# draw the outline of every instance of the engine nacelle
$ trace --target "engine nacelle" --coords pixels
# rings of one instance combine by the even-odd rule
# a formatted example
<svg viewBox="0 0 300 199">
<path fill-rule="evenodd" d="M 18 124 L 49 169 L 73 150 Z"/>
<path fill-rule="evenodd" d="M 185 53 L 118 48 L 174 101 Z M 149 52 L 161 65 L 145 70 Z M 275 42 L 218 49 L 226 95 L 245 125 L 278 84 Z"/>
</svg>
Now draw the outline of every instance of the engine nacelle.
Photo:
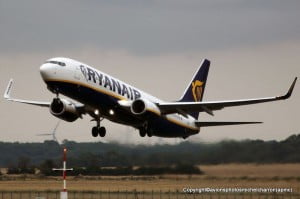
<svg viewBox="0 0 300 199">
<path fill-rule="evenodd" d="M 65 99 L 54 98 L 50 106 L 50 110 L 51 114 L 63 120 L 70 122 L 72 122 L 79 118 L 80 114 L 77 110 L 74 104 L 71 102 Z"/>
<path fill-rule="evenodd" d="M 136 115 L 140 115 L 146 113 L 144 112 L 149 111 L 155 113 L 159 115 L 161 114 L 160 110 L 157 106 L 157 105 L 152 102 L 145 99 L 139 98 L 141 99 L 136 99 L 136 100 L 132 102 L 131 107 L 131 112 Z"/>
</svg>

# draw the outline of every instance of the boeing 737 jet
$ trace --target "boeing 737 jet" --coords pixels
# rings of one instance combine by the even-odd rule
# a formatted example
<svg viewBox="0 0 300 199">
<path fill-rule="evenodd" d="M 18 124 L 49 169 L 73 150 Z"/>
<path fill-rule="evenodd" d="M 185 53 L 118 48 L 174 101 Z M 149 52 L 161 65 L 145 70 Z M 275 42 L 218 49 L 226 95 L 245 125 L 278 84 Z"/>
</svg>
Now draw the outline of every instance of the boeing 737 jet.
<svg viewBox="0 0 300 199">
<path fill-rule="evenodd" d="M 88 65 L 68 58 L 58 58 L 48 59 L 40 68 L 40 73 L 49 90 L 56 95 L 51 102 L 45 102 L 31 101 L 11 98 L 10 96 L 13 80 L 11 79 L 4 94 L 4 98 L 10 101 L 17 102 L 49 108 L 52 115 L 68 122 L 72 122 L 80 118 L 85 114 L 89 114 L 97 124 L 92 129 L 92 135 L 95 137 L 99 136 L 104 137 L 106 134 L 106 128 L 100 125 L 102 119 L 107 119 L 113 122 L 131 126 L 138 129 L 141 137 L 150 136 L 155 136 L 172 138 L 179 137 L 186 138 L 192 135 L 199 133 L 201 127 L 229 125 L 252 124 L 261 122 L 228 122 L 206 121 L 199 121 L 198 116 L 200 112 L 204 112 L 213 116 L 213 112 L 227 107 L 247 105 L 275 101 L 284 100 L 290 97 L 296 82 L 297 76 L 294 80 L 288 91 L 285 95 L 273 97 L 240 100 L 220 101 L 202 101 L 210 65 L 210 60 L 204 59 L 180 99 L 174 102 L 166 102 L 159 99 Z M 61 94 L 74 100 L 73 101 L 61 98 Z"/>
</svg>

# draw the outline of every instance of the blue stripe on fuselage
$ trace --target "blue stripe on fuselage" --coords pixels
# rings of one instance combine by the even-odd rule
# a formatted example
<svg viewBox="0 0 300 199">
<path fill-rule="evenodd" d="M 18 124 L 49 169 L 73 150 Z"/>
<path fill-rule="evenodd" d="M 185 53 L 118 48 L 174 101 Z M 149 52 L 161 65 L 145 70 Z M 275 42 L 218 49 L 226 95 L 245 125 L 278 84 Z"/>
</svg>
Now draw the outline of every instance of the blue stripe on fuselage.
<svg viewBox="0 0 300 199">
<path fill-rule="evenodd" d="M 121 109 L 118 100 L 121 100 L 115 97 L 85 86 L 70 82 L 66 82 L 57 80 L 46 81 L 47 85 L 51 88 L 58 89 L 59 93 L 74 99 L 83 104 L 85 104 L 95 108 L 98 108 L 103 115 L 108 119 L 117 123 L 129 125 L 139 129 L 144 123 L 146 117 L 148 124 L 149 129 L 151 129 L 153 135 L 161 137 L 185 137 L 194 134 L 198 133 L 198 131 L 186 128 L 170 121 L 165 118 L 158 115 L 149 111 L 141 118 L 122 108 Z M 109 115 L 108 113 L 110 109 L 113 109 L 115 113 L 114 116 Z"/>
</svg>

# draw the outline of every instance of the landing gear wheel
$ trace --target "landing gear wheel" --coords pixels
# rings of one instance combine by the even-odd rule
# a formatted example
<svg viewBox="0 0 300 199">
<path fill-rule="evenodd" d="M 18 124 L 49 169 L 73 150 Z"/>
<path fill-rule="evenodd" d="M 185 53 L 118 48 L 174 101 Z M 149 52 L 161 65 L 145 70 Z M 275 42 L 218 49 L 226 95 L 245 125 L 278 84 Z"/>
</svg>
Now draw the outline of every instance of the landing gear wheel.
<svg viewBox="0 0 300 199">
<path fill-rule="evenodd" d="M 145 137 L 147 133 L 145 129 L 140 129 L 139 132 L 141 137 Z"/>
<path fill-rule="evenodd" d="M 99 137 L 104 137 L 106 135 L 106 131 L 105 127 L 101 127 L 100 124 L 100 122 L 105 118 L 98 116 L 100 117 L 93 117 L 95 118 L 90 121 L 95 121 L 97 122 L 96 127 L 95 125 L 92 129 L 92 136 L 94 137 L 101 136 Z"/>
<path fill-rule="evenodd" d="M 98 127 L 96 126 L 92 128 L 92 135 L 93 137 L 97 137 L 98 135 Z"/>
<path fill-rule="evenodd" d="M 106 135 L 106 131 L 105 127 L 100 127 L 99 129 L 99 133 L 100 137 L 104 137 Z"/>
<path fill-rule="evenodd" d="M 152 132 L 147 132 L 147 136 L 150 137 L 152 137 Z"/>
</svg>

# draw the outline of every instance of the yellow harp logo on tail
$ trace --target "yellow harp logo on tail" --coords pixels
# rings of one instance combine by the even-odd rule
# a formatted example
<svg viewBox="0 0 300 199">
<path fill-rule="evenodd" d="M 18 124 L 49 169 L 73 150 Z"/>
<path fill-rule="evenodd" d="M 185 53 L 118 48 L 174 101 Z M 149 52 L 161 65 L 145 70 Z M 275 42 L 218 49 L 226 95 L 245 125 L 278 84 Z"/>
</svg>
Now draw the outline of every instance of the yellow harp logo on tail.
<svg viewBox="0 0 300 199">
<path fill-rule="evenodd" d="M 192 83 L 192 91 L 193 97 L 195 102 L 199 102 L 201 99 L 203 92 L 203 82 L 202 82 L 198 80 L 197 80 L 193 82 Z"/>
</svg>

